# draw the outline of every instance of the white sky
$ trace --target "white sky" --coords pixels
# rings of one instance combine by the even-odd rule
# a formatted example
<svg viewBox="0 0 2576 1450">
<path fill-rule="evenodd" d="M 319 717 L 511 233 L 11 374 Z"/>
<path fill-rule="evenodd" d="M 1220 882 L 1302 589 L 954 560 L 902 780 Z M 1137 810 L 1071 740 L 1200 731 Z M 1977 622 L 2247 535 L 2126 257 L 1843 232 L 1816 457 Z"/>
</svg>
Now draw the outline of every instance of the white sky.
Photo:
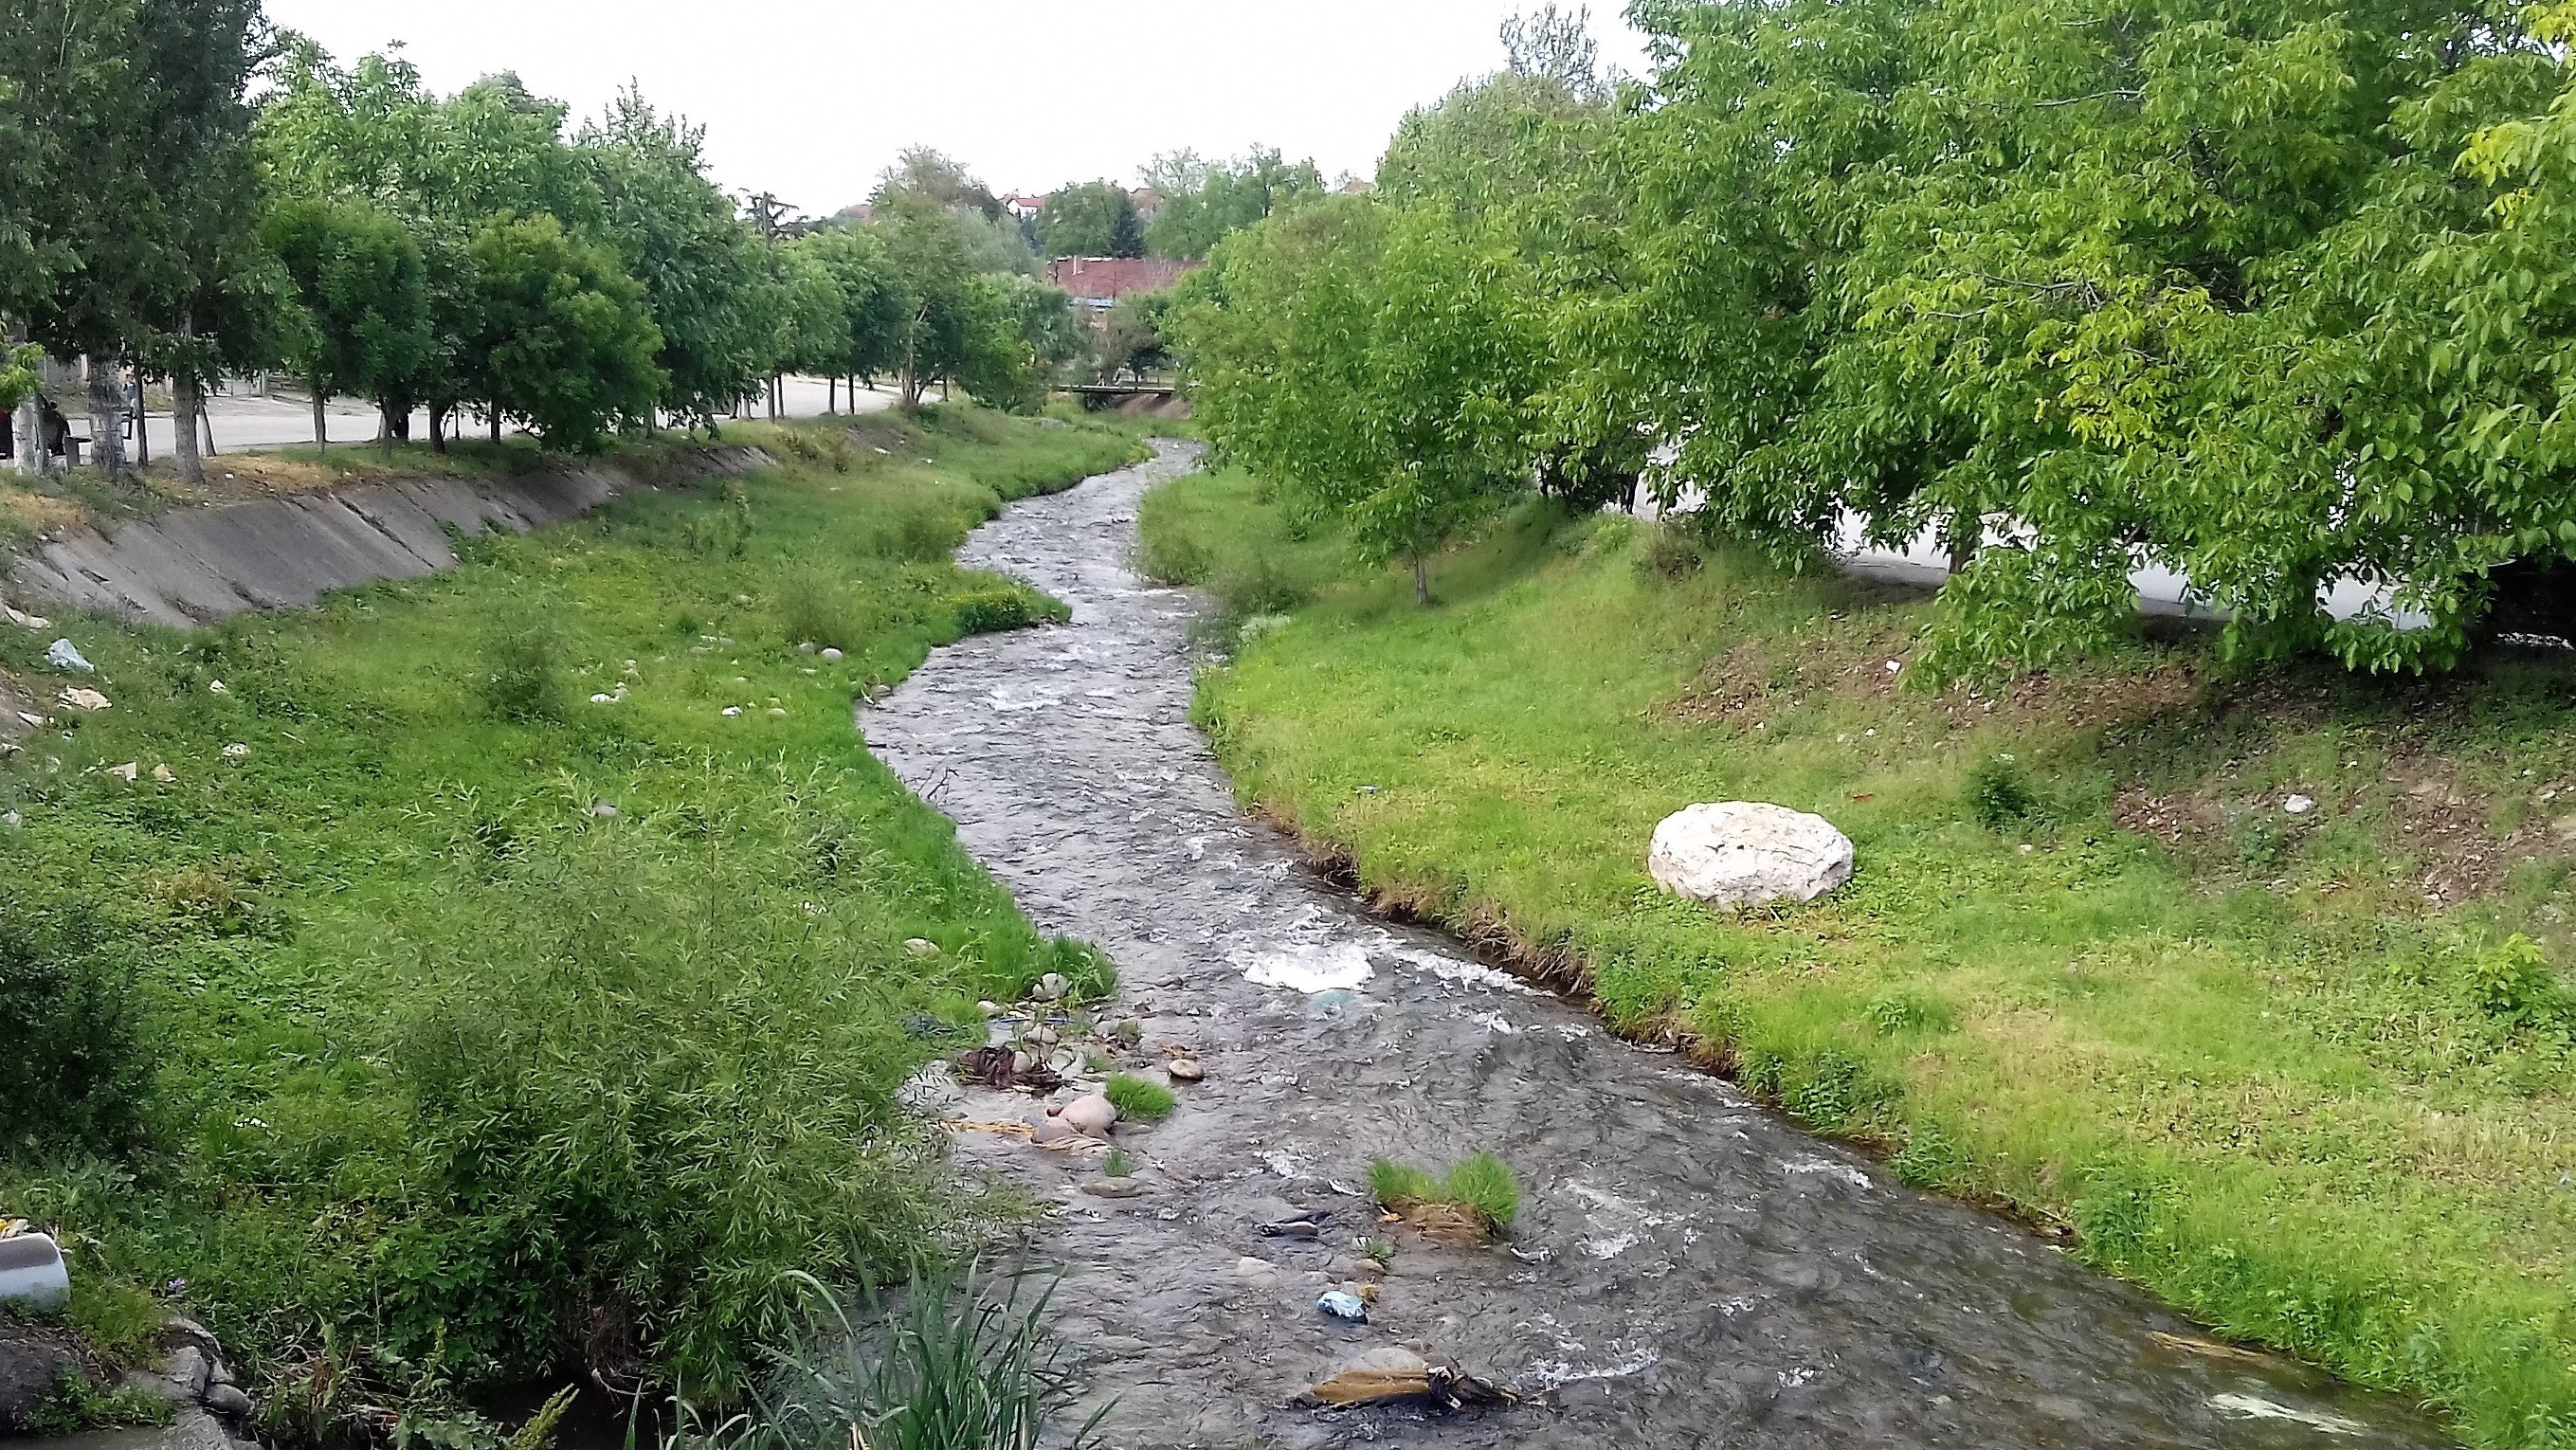
<svg viewBox="0 0 2576 1450">
<path fill-rule="evenodd" d="M 1258 141 L 1317 161 L 1326 174 L 1369 173 L 1404 111 L 1502 63 L 1497 24 L 1531 0 L 1132 0 L 1125 4 L 1052 0 L 736 0 L 268 0 L 272 21 L 311 36 L 344 62 L 398 40 L 432 86 L 445 94 L 488 72 L 514 68 L 533 89 L 590 114 L 632 76 L 654 103 L 704 124 L 716 179 L 738 192 L 770 190 L 809 213 L 826 214 L 861 199 L 901 147 L 927 143 L 959 157 L 999 193 L 1033 192 L 1103 176 L 1128 181 L 1153 153 L 1189 147 L 1209 156 L 1234 156 Z M 1617 16 L 1623 0 L 1595 0 L 1593 24 L 1606 62 L 1642 74 L 1642 44 Z"/>
</svg>

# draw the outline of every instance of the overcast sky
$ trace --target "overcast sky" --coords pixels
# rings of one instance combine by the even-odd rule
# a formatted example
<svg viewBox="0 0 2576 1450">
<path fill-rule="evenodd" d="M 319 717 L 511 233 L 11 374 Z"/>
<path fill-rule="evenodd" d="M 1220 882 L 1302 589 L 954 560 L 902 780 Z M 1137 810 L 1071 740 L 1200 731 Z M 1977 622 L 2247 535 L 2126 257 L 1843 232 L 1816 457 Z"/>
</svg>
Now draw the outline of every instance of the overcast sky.
<svg viewBox="0 0 2576 1450">
<path fill-rule="evenodd" d="M 1201 0 L 1197 3 L 1082 4 L 1031 0 L 731 0 L 267 0 L 272 20 L 313 37 L 343 61 L 396 42 L 442 94 L 494 70 L 515 69 L 533 89 L 589 114 L 632 76 L 655 103 L 705 124 L 716 179 L 739 192 L 768 190 L 813 214 L 861 200 L 900 148 L 927 143 L 959 157 L 999 192 L 1034 191 L 1104 176 L 1128 182 L 1151 154 L 1188 147 L 1210 156 L 1236 155 L 1256 141 L 1315 159 L 1326 173 L 1371 173 L 1385 140 L 1408 107 L 1440 97 L 1460 78 L 1500 67 L 1499 22 L 1530 0 Z M 1618 17 L 1621 0 L 1593 4 L 1605 62 L 1642 73 L 1642 45 Z"/>
</svg>

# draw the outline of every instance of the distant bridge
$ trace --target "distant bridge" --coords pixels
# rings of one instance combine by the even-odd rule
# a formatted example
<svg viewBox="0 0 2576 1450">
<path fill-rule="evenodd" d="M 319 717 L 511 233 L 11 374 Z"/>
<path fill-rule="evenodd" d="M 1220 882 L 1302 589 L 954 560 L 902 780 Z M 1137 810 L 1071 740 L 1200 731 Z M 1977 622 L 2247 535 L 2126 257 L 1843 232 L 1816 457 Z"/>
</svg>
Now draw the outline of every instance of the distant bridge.
<svg viewBox="0 0 2576 1450">
<path fill-rule="evenodd" d="M 1168 383 L 1099 383 L 1074 386 L 1067 390 L 1089 411 L 1124 410 L 1140 406 L 1154 407 L 1170 403 L 1176 396 L 1176 387 Z"/>
</svg>

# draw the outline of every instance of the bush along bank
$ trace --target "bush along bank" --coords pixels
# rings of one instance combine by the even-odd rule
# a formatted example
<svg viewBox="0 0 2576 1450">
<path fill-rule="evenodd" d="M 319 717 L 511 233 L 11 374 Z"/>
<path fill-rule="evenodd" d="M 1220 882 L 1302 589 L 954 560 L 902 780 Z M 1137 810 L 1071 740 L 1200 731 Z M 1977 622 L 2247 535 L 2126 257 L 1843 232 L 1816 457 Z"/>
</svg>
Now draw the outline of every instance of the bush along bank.
<svg viewBox="0 0 2576 1450">
<path fill-rule="evenodd" d="M 2357 1380 L 2426 1397 L 2482 1446 L 2576 1444 L 2576 1104 L 2576 1007 L 2556 966 L 2569 954 L 2576 745 L 2563 713 L 2576 673 L 2562 658 L 2494 658 L 2453 682 L 2367 682 L 2330 674 L 2225 671 L 2196 643 L 2134 640 L 2101 662 L 1983 694 L 1905 688 L 1927 605 L 1842 577 L 1793 577 L 1681 529 L 1527 506 L 1436 561 L 1432 609 L 1414 607 L 1410 576 L 1345 568 L 1328 531 L 1299 522 L 1252 480 L 1220 474 L 1174 482 L 1145 501 L 1143 563 L 1166 576 L 1213 582 L 1230 605 L 1229 662 L 1203 677 L 1198 714 L 1243 798 L 1347 863 L 1373 898 L 1579 979 L 1609 1021 L 1635 1037 L 1679 1041 L 1815 1129 L 1879 1147 L 1911 1183 L 2006 1206 L 2231 1336 L 2287 1349 Z M 1855 881 L 1814 905 L 1727 915 L 1662 895 L 1644 870 L 1656 821 L 1690 801 L 1757 799 L 1824 814 L 1858 843 Z"/>
<path fill-rule="evenodd" d="M 622 498 L 592 518 L 532 535 L 465 540 L 453 572 L 339 593 L 309 612 L 244 616 L 195 634 L 56 618 L 47 632 L 0 624 L 0 665 L 51 717 L 0 768 L 0 1092 L 13 1108 L 0 1150 L 0 1205 L 64 1237 L 79 1288 L 70 1317 L 100 1343 L 162 1301 L 215 1331 L 287 1440 L 456 1425 L 462 1396 L 570 1371 L 721 1399 L 792 1326 L 791 1269 L 846 1284 L 969 1241 L 991 1212 L 946 1181 L 937 1148 L 893 1111 L 900 1082 L 980 1021 L 976 997 L 1014 997 L 1047 972 L 1105 987 L 1109 965 L 1082 944 L 1042 938 L 863 746 L 850 702 L 901 678 L 938 643 L 1055 614 L 1051 600 L 948 562 L 967 530 L 1010 498 L 1065 485 L 1138 456 L 1135 438 L 1107 426 L 1009 419 L 958 405 L 917 416 L 728 431 L 782 462 L 753 476 Z M 94 673 L 62 673 L 43 658 L 55 634 L 73 635 Z"/>
</svg>

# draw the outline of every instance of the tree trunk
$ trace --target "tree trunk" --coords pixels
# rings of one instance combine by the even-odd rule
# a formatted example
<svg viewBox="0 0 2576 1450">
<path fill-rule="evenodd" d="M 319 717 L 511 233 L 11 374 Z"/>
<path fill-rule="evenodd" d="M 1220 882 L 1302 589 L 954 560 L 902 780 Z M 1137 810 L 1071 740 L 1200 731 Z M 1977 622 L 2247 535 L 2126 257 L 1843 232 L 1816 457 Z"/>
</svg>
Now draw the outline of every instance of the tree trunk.
<svg viewBox="0 0 2576 1450">
<path fill-rule="evenodd" d="M 198 411 L 199 425 L 203 430 L 203 452 L 205 457 L 212 457 L 218 455 L 212 430 L 210 414 L 205 407 L 205 395 L 201 385 L 198 394 Z"/>
<path fill-rule="evenodd" d="M 192 485 L 203 485 L 205 475 L 197 443 L 198 416 L 202 406 L 202 388 L 184 366 L 172 376 L 174 454 L 180 479 Z"/>
<path fill-rule="evenodd" d="M 1428 587 L 1426 559 L 1422 553 L 1417 552 L 1413 555 L 1412 562 L 1417 606 L 1428 606 L 1431 601 Z"/>
<path fill-rule="evenodd" d="M 839 380 L 837 375 L 829 375 L 827 379 L 827 416 L 837 414 L 837 392 Z"/>
<path fill-rule="evenodd" d="M 488 413 L 490 441 L 496 445 L 502 441 L 502 423 L 500 413 L 496 405 Z"/>
<path fill-rule="evenodd" d="M 434 452 L 443 455 L 447 452 L 444 426 L 448 409 L 444 404 L 432 403 L 428 416 L 430 440 Z"/>
<path fill-rule="evenodd" d="M 135 378 L 133 422 L 135 431 L 134 465 L 139 468 L 148 467 L 150 460 L 148 437 L 148 409 L 145 404 L 142 377 L 138 369 Z"/>
<path fill-rule="evenodd" d="M 325 389 L 319 377 L 310 380 L 315 441 L 318 450 L 327 453 L 328 446 Z"/>
<path fill-rule="evenodd" d="M 112 361 L 92 358 L 88 364 L 88 390 L 91 407 L 94 455 L 111 481 L 123 483 L 126 475 L 126 457 L 122 436 L 124 398 L 118 369 Z"/>
<path fill-rule="evenodd" d="M 42 408 L 39 389 L 31 389 L 25 398 L 20 400 L 13 413 L 13 446 L 19 468 L 30 476 L 47 472 L 49 457 L 43 435 Z M 27 326 L 15 319 L 9 319 L 0 329 L 0 349 L 13 349 L 27 342 Z"/>
<path fill-rule="evenodd" d="M 1974 560 L 1983 543 L 1984 523 L 1982 516 L 1963 512 L 1952 515 L 1947 530 L 1948 572 L 1954 576 L 1964 572 Z"/>
</svg>

